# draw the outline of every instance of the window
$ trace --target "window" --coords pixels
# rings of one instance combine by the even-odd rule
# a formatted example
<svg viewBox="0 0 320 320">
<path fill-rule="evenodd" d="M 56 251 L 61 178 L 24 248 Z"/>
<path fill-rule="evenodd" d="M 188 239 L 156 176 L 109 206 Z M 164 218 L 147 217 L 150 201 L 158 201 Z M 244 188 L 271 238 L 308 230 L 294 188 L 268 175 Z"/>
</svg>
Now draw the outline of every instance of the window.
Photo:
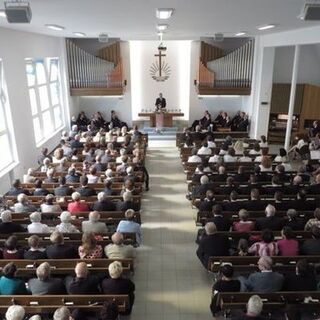
<svg viewBox="0 0 320 320">
<path fill-rule="evenodd" d="M 59 58 L 46 58 L 42 59 L 26 59 L 26 70 L 30 101 L 31 111 L 33 117 L 33 121 L 35 140 L 38 146 L 53 135 L 53 134 L 64 126 L 64 116 L 62 108 L 61 89 L 60 83 L 59 62 Z"/>
<path fill-rule="evenodd" d="M 16 163 L 17 155 L 12 123 L 11 113 L 8 99 L 6 86 L 4 76 L 2 60 L 0 58 L 0 150 L 5 150 L 5 152 L 2 152 L 0 159 L 0 176 L 6 173 L 10 170 L 12 165 Z"/>
</svg>

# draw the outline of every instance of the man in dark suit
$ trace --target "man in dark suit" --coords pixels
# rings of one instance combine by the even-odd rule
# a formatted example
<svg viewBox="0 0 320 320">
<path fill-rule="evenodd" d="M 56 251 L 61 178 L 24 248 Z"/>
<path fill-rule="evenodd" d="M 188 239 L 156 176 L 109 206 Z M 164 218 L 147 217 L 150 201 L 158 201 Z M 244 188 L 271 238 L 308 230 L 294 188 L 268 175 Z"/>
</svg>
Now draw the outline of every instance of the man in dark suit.
<svg viewBox="0 0 320 320">
<path fill-rule="evenodd" d="M 209 178 L 205 175 L 203 175 L 200 179 L 200 185 L 195 186 L 192 192 L 193 197 L 200 197 L 204 196 L 209 188 Z"/>
<path fill-rule="evenodd" d="M 0 233 L 1 234 L 9 234 L 17 232 L 26 232 L 25 228 L 24 228 L 18 223 L 12 222 L 12 216 L 10 211 L 8 210 L 6 210 L 1 213 Z"/>
<path fill-rule="evenodd" d="M 71 141 L 70 146 L 73 149 L 77 149 L 82 147 L 83 145 L 82 141 L 81 143 L 80 140 L 80 135 L 78 134 L 76 134 L 74 138 L 75 139 Z"/>
<path fill-rule="evenodd" d="M 66 184 L 66 178 L 64 176 L 60 176 L 59 179 L 59 187 L 55 188 L 54 191 L 55 196 L 69 196 L 73 193 L 73 189 L 67 185 Z"/>
<path fill-rule="evenodd" d="M 245 202 L 243 201 L 239 201 L 238 198 L 238 194 L 236 191 L 232 191 L 230 194 L 230 199 L 231 200 L 222 202 L 222 206 L 224 211 L 238 212 L 241 209 L 245 208 Z"/>
<path fill-rule="evenodd" d="M 128 192 L 124 192 L 123 195 L 123 201 L 118 201 L 116 204 L 116 210 L 119 211 L 125 212 L 129 209 L 136 211 L 140 210 L 138 203 L 133 202 L 132 197 L 132 193 Z"/>
<path fill-rule="evenodd" d="M 239 165 L 241 166 L 238 167 L 238 171 L 237 173 L 234 177 L 234 181 L 237 183 L 242 184 L 246 184 L 248 182 L 249 178 L 248 174 L 245 171 L 244 166 Z"/>
<path fill-rule="evenodd" d="M 33 193 L 34 196 L 45 196 L 49 194 L 50 193 L 48 189 L 42 188 L 42 181 L 41 179 L 37 179 L 34 184 L 35 188 L 35 189 Z"/>
<path fill-rule="evenodd" d="M 115 209 L 115 204 L 109 200 L 107 198 L 106 194 L 103 192 L 99 192 L 97 196 L 98 200 L 99 201 L 94 202 L 93 207 L 93 211 L 114 211 Z"/>
<path fill-rule="evenodd" d="M 155 105 L 157 109 L 158 110 L 165 109 L 166 107 L 166 100 L 163 96 L 162 93 L 159 93 L 159 97 L 156 100 Z"/>
<path fill-rule="evenodd" d="M 66 176 L 66 183 L 79 183 L 81 174 L 77 173 L 75 168 L 70 167 L 68 170 L 68 174 Z"/>
<path fill-rule="evenodd" d="M 217 188 L 216 189 L 217 193 L 223 195 L 228 195 L 233 191 L 237 191 L 237 187 L 234 182 L 234 178 L 233 177 L 229 177 L 226 179 L 226 183 L 225 185 L 221 185 Z"/>
<path fill-rule="evenodd" d="M 215 203 L 214 194 L 212 190 L 207 190 L 206 195 L 206 197 L 200 202 L 199 207 L 198 206 L 199 211 L 211 211 L 213 206 Z"/>
<path fill-rule="evenodd" d="M 59 232 L 55 231 L 51 234 L 50 239 L 51 243 L 52 241 L 52 245 L 47 246 L 46 250 L 46 254 L 49 260 L 50 259 L 72 259 L 79 258 L 78 253 L 75 247 L 71 245 L 64 244 L 64 240 L 63 235 Z"/>
<path fill-rule="evenodd" d="M 19 179 L 16 179 L 13 183 L 11 188 L 9 190 L 5 195 L 8 196 L 17 196 L 22 193 L 27 194 L 25 195 L 30 195 L 30 192 L 27 190 L 21 187 L 21 183 Z"/>
<path fill-rule="evenodd" d="M 208 266 L 209 257 L 214 256 L 228 256 L 229 254 L 230 243 L 227 237 L 217 234 L 217 228 L 213 222 L 208 222 L 205 227 L 206 234 L 202 236 L 201 240 L 199 242 L 199 246 L 196 252 L 196 254 L 203 265 L 207 270 Z"/>
<path fill-rule="evenodd" d="M 275 216 L 276 210 L 274 206 L 270 204 L 266 207 L 265 211 L 266 217 L 256 219 L 256 230 L 260 230 L 269 229 L 273 231 L 277 231 L 282 229 L 284 223 L 283 219 L 276 217 Z"/>
<path fill-rule="evenodd" d="M 305 240 L 301 248 L 301 254 L 306 255 L 320 255 L 320 228 L 314 225 L 311 229 L 312 237 L 312 239 L 309 239 Z"/>
<path fill-rule="evenodd" d="M 320 174 L 318 174 L 315 179 L 315 184 L 310 185 L 310 187 L 308 189 L 308 193 L 311 194 L 320 194 Z"/>
<path fill-rule="evenodd" d="M 284 276 L 277 272 L 272 272 L 272 266 L 273 262 L 270 256 L 262 256 L 258 261 L 258 266 L 261 272 L 255 272 L 249 275 L 249 277 L 245 280 L 241 279 L 243 283 L 248 291 L 268 293 L 273 292 L 281 291 L 284 281 Z"/>
<path fill-rule="evenodd" d="M 292 206 L 292 205 L 291 201 L 283 201 L 283 195 L 281 191 L 276 191 L 274 195 L 274 200 L 275 200 L 273 204 L 275 207 L 277 211 L 285 211 L 291 208 Z"/>
<path fill-rule="evenodd" d="M 76 189 L 77 193 L 78 191 L 82 197 L 87 197 L 96 195 L 96 191 L 92 188 L 88 186 L 88 180 L 87 176 L 81 176 L 80 179 L 80 187 Z"/>
<path fill-rule="evenodd" d="M 292 208 L 294 208 L 297 210 L 313 210 L 319 206 L 318 199 L 316 200 L 307 200 L 307 194 L 305 189 L 300 189 L 298 193 L 297 194 L 297 199 L 293 201 L 292 202 Z"/>
<path fill-rule="evenodd" d="M 266 205 L 265 201 L 260 200 L 260 194 L 258 189 L 252 189 L 250 193 L 250 199 L 249 201 L 245 201 L 245 205 L 244 203 L 245 209 L 247 209 L 249 211 L 257 211 L 264 210 Z"/>
<path fill-rule="evenodd" d="M 223 213 L 221 205 L 214 205 L 212 208 L 213 219 L 212 217 L 208 222 L 212 222 L 215 224 L 217 231 L 229 231 L 231 227 L 231 221 L 223 216 Z"/>
<path fill-rule="evenodd" d="M 286 226 L 291 228 L 294 231 L 299 231 L 304 230 L 305 225 L 305 221 L 301 218 L 298 216 L 298 212 L 294 209 L 288 209 L 287 212 L 287 216 L 288 218 L 285 223 Z"/>
<path fill-rule="evenodd" d="M 89 274 L 87 264 L 84 262 L 78 262 L 75 268 L 75 277 L 69 276 L 65 279 L 66 288 L 68 294 L 80 295 L 83 294 L 100 294 L 99 285 L 100 280 L 98 276 Z"/>
</svg>

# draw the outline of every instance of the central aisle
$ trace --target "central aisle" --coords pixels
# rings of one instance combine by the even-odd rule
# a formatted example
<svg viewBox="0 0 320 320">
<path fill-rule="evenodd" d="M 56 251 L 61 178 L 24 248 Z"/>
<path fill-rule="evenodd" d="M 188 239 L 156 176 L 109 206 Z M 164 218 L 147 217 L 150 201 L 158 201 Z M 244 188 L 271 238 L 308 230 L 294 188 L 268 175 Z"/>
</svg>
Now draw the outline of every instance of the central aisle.
<svg viewBox="0 0 320 320">
<path fill-rule="evenodd" d="M 138 249 L 136 272 L 134 278 L 136 286 L 136 300 L 131 319 L 138 320 L 165 320 L 203 320 L 212 319 L 209 309 L 211 282 L 210 277 L 201 266 L 195 255 L 196 246 L 194 241 L 196 232 L 195 224 L 192 217 L 194 213 L 185 197 L 187 187 L 178 152 L 177 147 L 149 148 L 147 152 L 147 166 L 150 176 L 150 191 L 145 193 L 142 208 L 142 218 L 143 246 Z"/>
</svg>

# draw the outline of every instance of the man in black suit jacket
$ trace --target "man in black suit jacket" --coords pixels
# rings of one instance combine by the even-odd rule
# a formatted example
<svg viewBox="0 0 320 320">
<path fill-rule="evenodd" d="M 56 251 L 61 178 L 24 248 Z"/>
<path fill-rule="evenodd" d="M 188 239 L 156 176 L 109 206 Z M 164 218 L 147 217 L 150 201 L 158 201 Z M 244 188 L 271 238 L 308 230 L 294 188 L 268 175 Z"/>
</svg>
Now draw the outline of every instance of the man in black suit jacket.
<svg viewBox="0 0 320 320">
<path fill-rule="evenodd" d="M 192 192 L 192 195 L 195 197 L 200 197 L 205 195 L 210 186 L 209 183 L 209 178 L 205 175 L 203 175 L 200 179 L 200 185 L 195 186 Z"/>
<path fill-rule="evenodd" d="M 266 203 L 265 201 L 260 200 L 260 194 L 258 189 L 252 189 L 250 193 L 250 199 L 249 201 L 245 201 L 244 205 L 246 210 L 251 211 L 260 211 L 265 209 Z"/>
<path fill-rule="evenodd" d="M 75 268 L 75 277 L 69 276 L 65 279 L 65 283 L 68 295 L 69 294 L 79 295 L 84 294 L 100 294 L 99 286 L 100 280 L 98 276 L 89 274 L 87 264 L 84 262 L 78 262 Z"/>
<path fill-rule="evenodd" d="M 209 257 L 214 256 L 228 256 L 229 252 L 230 244 L 228 238 L 220 235 L 216 233 L 217 229 L 213 222 L 208 222 L 205 227 L 206 236 L 205 234 L 200 241 L 198 249 L 197 248 L 196 254 L 203 265 L 207 270 L 208 266 Z"/>
<path fill-rule="evenodd" d="M 98 201 L 94 202 L 93 207 L 93 211 L 114 211 L 115 209 L 115 204 L 109 200 L 107 198 L 106 194 L 103 192 L 99 192 L 97 197 L 98 199 Z"/>
<path fill-rule="evenodd" d="M 206 194 L 206 198 L 205 198 L 200 202 L 199 207 L 198 206 L 199 211 L 211 211 L 213 206 L 215 203 L 214 194 L 212 190 L 207 190 Z"/>
<path fill-rule="evenodd" d="M 309 239 L 305 240 L 301 248 L 301 254 L 306 255 L 320 255 L 320 228 L 314 225 L 311 229 L 312 237 L 312 239 Z"/>
<path fill-rule="evenodd" d="M 87 176 L 81 176 L 80 179 L 80 187 L 76 189 L 77 193 L 78 191 L 82 197 L 87 197 L 96 195 L 96 191 L 92 188 L 88 186 L 88 180 Z"/>
<path fill-rule="evenodd" d="M 287 212 L 287 216 L 288 218 L 285 223 L 286 226 L 291 228 L 294 231 L 299 231 L 304 230 L 305 225 L 305 221 L 301 218 L 298 215 L 297 211 L 294 209 L 288 209 Z"/>
<path fill-rule="evenodd" d="M 9 190 L 5 195 L 8 196 L 17 196 L 21 193 L 23 193 L 27 195 L 30 195 L 30 192 L 28 190 L 21 187 L 21 183 L 19 179 L 16 179 L 13 183 L 11 188 Z"/>
<path fill-rule="evenodd" d="M 34 196 L 45 196 L 49 194 L 50 193 L 47 189 L 43 188 L 42 187 L 42 181 L 41 179 L 37 179 L 34 184 L 35 188 L 34 192 L 33 193 Z"/>
<path fill-rule="evenodd" d="M 245 208 L 245 204 L 247 204 L 243 201 L 238 201 L 238 194 L 236 191 L 232 191 L 230 194 L 230 200 L 228 201 L 224 201 L 222 204 L 223 210 L 226 211 L 237 212 L 241 209 Z"/>
<path fill-rule="evenodd" d="M 73 189 L 67 185 L 66 184 L 66 178 L 64 176 L 60 176 L 59 179 L 59 187 L 55 188 L 54 191 L 55 196 L 69 196 L 73 193 Z"/>
<path fill-rule="evenodd" d="M 74 259 L 79 257 L 78 254 L 77 250 L 74 246 L 70 245 L 64 244 L 64 240 L 63 235 L 59 232 L 55 231 L 51 234 L 50 239 L 51 243 L 52 241 L 52 245 L 47 246 L 46 250 L 46 254 L 49 260 L 50 259 Z"/>
<path fill-rule="evenodd" d="M 281 230 L 284 224 L 284 223 L 283 219 L 276 217 L 275 216 L 276 210 L 274 206 L 269 204 L 266 208 L 265 211 L 266 217 L 256 219 L 256 230 L 260 230 L 269 229 L 273 231 L 277 231 Z"/>
<path fill-rule="evenodd" d="M 163 97 L 162 93 L 159 93 L 159 97 L 156 99 L 155 106 L 156 106 L 158 110 L 165 109 L 166 107 L 166 99 L 164 98 Z"/>
<path fill-rule="evenodd" d="M 320 194 L 320 174 L 318 174 L 315 179 L 315 184 L 311 185 L 310 186 L 308 189 L 308 193 L 311 194 Z"/>
<path fill-rule="evenodd" d="M 208 222 L 212 222 L 215 224 L 217 231 L 229 231 L 231 227 L 231 221 L 227 218 L 224 217 L 223 214 L 221 205 L 214 205 L 212 209 L 213 217 L 214 218 L 209 219 Z"/>
<path fill-rule="evenodd" d="M 0 233 L 1 234 L 9 234 L 17 232 L 25 232 L 26 230 L 18 223 L 12 222 L 12 216 L 10 211 L 8 210 L 6 210 L 1 213 Z"/>
</svg>

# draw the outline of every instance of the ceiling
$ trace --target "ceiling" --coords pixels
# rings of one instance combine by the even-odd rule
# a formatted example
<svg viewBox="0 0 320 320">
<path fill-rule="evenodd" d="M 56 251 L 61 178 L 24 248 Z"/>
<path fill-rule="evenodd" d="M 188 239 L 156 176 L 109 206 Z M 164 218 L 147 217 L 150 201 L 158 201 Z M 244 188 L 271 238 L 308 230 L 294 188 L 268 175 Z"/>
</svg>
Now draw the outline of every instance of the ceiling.
<svg viewBox="0 0 320 320">
<path fill-rule="evenodd" d="M 297 18 L 306 0 L 160 0 L 46 0 L 29 0 L 33 15 L 31 24 L 8 24 L 5 18 L 0 18 L 0 26 L 20 30 L 62 37 L 71 37 L 73 32 L 85 32 L 87 36 L 96 38 L 101 32 L 106 32 L 111 37 L 118 37 L 124 40 L 157 40 L 156 24 L 160 22 L 155 15 L 156 8 L 175 8 L 174 15 L 168 20 L 161 21 L 170 25 L 164 36 L 164 40 L 195 40 L 201 37 L 209 37 L 221 32 L 227 36 L 231 36 L 240 31 L 247 31 L 250 36 L 308 27 L 320 24 L 320 22 L 306 22 Z M 258 31 L 256 27 L 269 23 L 277 24 L 277 28 L 266 31 Z M 53 31 L 46 28 L 44 24 L 55 24 L 65 26 L 65 31 Z M 4 9 L 4 1 L 0 0 L 0 9 Z"/>
</svg>

